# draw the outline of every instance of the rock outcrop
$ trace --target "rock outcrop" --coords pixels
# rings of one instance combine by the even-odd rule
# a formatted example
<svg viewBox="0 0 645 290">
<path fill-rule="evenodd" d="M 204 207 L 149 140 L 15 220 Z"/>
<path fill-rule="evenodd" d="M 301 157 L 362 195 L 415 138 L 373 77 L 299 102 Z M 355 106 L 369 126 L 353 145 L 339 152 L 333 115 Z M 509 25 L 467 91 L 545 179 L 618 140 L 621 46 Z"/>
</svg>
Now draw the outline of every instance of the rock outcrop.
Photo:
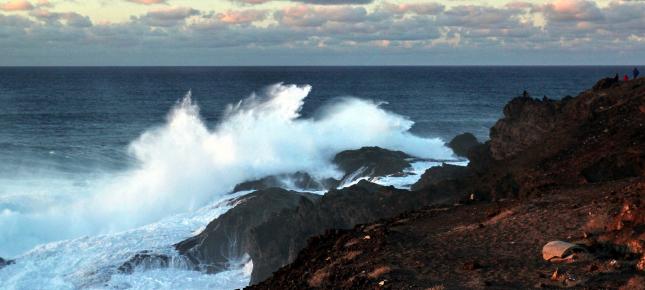
<svg viewBox="0 0 645 290">
<path fill-rule="evenodd" d="M 330 191 L 317 202 L 303 201 L 298 207 L 282 211 L 251 231 L 254 246 L 249 253 L 254 263 L 254 267 L 250 283 L 256 283 L 265 279 L 274 271 L 292 261 L 300 250 L 306 246 L 307 239 L 313 236 L 321 234 L 328 229 L 348 229 L 358 224 L 389 217 L 430 204 L 440 202 L 452 202 L 456 200 L 453 192 L 445 191 L 427 190 L 423 192 L 414 192 L 376 185 L 363 180 L 352 187 Z"/>
<path fill-rule="evenodd" d="M 296 188 L 300 190 L 313 191 L 322 191 L 338 187 L 340 184 L 348 182 L 364 177 L 379 177 L 391 175 L 400 175 L 404 174 L 404 170 L 411 166 L 410 162 L 416 158 L 400 151 L 393 151 L 377 147 L 363 147 L 359 149 L 342 151 L 335 155 L 332 161 L 345 175 L 339 180 L 331 178 L 320 180 L 314 178 L 306 172 L 298 172 L 290 174 L 275 175 L 269 176 L 256 180 L 244 182 L 236 185 L 233 191 L 236 192 L 246 190 L 260 190 L 273 187 L 290 188 Z"/>
<path fill-rule="evenodd" d="M 469 166 L 478 177 L 469 181 L 479 193 L 492 199 L 517 196 L 524 197 L 555 186 L 579 186 L 583 184 L 616 180 L 629 177 L 642 176 L 645 169 L 644 151 L 645 147 L 645 109 L 644 105 L 645 79 L 619 83 L 609 88 L 585 91 L 575 98 L 566 98 L 558 101 L 545 99 L 539 100 L 523 97 L 512 100 L 504 109 L 505 117 L 497 122 L 491 129 L 491 139 L 487 144 L 474 148 L 469 156 L 472 162 Z"/>
<path fill-rule="evenodd" d="M 314 191 L 322 191 L 327 189 L 336 187 L 340 181 L 331 178 L 322 180 L 317 180 L 312 177 L 306 172 L 297 172 L 293 174 L 286 174 L 274 176 L 269 176 L 256 180 L 241 183 L 235 186 L 233 192 L 237 192 L 247 190 L 262 190 L 275 187 L 286 188 L 296 188 L 301 190 Z"/>
<path fill-rule="evenodd" d="M 450 193 L 464 197 L 461 203 L 429 206 L 391 218 L 357 226 L 350 230 L 330 230 L 310 241 L 293 262 L 251 289 L 301 289 L 305 288 L 362 289 L 384 288 L 395 289 L 481 289 L 517 289 L 576 286 L 587 289 L 612 289 L 637 284 L 645 268 L 645 203 L 645 77 L 633 81 L 608 84 L 605 80 L 574 98 L 568 97 L 561 100 L 515 98 L 504 109 L 504 116 L 491 130 L 491 141 L 468 149 L 470 163 L 464 172 L 448 174 L 449 169 L 433 168 L 415 187 L 419 192 Z M 591 254 L 571 263 L 556 265 L 542 259 L 539 249 L 550 240 L 564 240 L 584 245 Z"/>
<path fill-rule="evenodd" d="M 0 269 L 8 265 L 14 264 L 15 262 L 16 261 L 10 260 L 6 260 L 0 257 Z"/>
<path fill-rule="evenodd" d="M 321 197 L 313 194 L 285 190 L 280 188 L 270 188 L 263 190 L 257 191 L 242 197 L 236 201 L 236 206 L 208 224 L 206 228 L 199 234 L 175 245 L 176 250 L 188 259 L 194 268 L 211 273 L 217 272 L 227 269 L 231 262 L 242 257 L 257 247 L 256 242 L 271 243 L 271 240 L 259 241 L 252 239 L 251 231 L 256 227 L 267 222 L 274 215 L 286 209 L 293 209 L 300 205 L 317 201 Z M 275 231 L 280 231 L 279 226 Z"/>
<path fill-rule="evenodd" d="M 430 168 L 424 172 L 424 173 L 416 183 L 411 186 L 411 190 L 421 190 L 429 186 L 434 185 L 438 185 L 443 182 L 449 181 L 453 181 L 457 180 L 459 181 L 463 180 L 471 174 L 471 171 L 467 167 L 454 165 L 444 163 L 440 166 Z"/>
<path fill-rule="evenodd" d="M 401 151 L 393 151 L 377 147 L 363 147 L 356 150 L 348 150 L 340 152 L 334 157 L 333 161 L 346 175 L 340 180 L 345 181 L 349 178 L 356 178 L 364 176 L 368 176 L 372 177 L 402 174 L 406 168 L 410 167 L 410 161 L 415 158 Z"/>
<path fill-rule="evenodd" d="M 468 154 L 471 149 L 481 144 L 473 134 L 469 133 L 464 133 L 454 137 L 447 145 L 448 147 L 452 149 L 455 155 L 462 157 L 468 157 Z"/>
</svg>

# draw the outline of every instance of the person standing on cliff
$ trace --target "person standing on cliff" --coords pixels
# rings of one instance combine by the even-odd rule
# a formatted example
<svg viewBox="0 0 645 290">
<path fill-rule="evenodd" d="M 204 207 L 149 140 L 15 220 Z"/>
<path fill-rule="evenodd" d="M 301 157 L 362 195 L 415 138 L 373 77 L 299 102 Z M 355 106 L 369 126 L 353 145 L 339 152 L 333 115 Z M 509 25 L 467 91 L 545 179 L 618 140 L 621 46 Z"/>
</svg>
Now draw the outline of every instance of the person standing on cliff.
<svg viewBox="0 0 645 290">
<path fill-rule="evenodd" d="M 629 78 L 627 74 L 625 74 L 623 80 L 625 81 L 629 81 Z"/>
<path fill-rule="evenodd" d="M 613 79 L 614 81 L 614 83 L 618 83 L 619 79 L 619 75 L 620 74 L 616 73 Z"/>
<path fill-rule="evenodd" d="M 638 71 L 637 67 L 634 67 L 633 72 L 633 79 L 634 79 L 638 78 L 639 74 L 639 69 Z"/>
</svg>

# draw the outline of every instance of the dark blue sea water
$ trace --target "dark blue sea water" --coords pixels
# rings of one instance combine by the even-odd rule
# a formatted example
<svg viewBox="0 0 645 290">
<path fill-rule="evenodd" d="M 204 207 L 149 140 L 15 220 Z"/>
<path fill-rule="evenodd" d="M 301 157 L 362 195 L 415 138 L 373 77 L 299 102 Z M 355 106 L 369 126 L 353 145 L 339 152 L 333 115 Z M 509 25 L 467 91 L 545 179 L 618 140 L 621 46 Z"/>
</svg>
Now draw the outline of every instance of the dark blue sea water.
<svg viewBox="0 0 645 290">
<path fill-rule="evenodd" d="M 44 67 L 40 68 L 0 68 L 0 165 L 0 176 L 7 174 L 7 166 L 38 166 L 32 162 L 50 162 L 73 171 L 75 164 L 79 163 L 106 166 L 123 166 L 127 159 L 124 150 L 125 146 L 146 129 L 161 123 L 174 103 L 190 89 L 201 110 L 202 116 L 210 126 L 217 122 L 227 104 L 233 103 L 268 85 L 279 82 L 291 84 L 311 84 L 313 89 L 305 104 L 303 112 L 306 117 L 322 105 L 338 97 L 349 96 L 387 102 L 384 108 L 408 117 L 415 122 L 413 132 L 421 136 L 434 136 L 448 139 L 461 132 L 471 132 L 481 139 L 487 139 L 489 127 L 500 117 L 503 106 L 507 101 L 527 90 L 535 97 L 547 96 L 556 99 L 568 95 L 574 95 L 590 87 L 599 78 L 629 71 L 630 67 L 138 67 L 62 68 Z"/>
</svg>

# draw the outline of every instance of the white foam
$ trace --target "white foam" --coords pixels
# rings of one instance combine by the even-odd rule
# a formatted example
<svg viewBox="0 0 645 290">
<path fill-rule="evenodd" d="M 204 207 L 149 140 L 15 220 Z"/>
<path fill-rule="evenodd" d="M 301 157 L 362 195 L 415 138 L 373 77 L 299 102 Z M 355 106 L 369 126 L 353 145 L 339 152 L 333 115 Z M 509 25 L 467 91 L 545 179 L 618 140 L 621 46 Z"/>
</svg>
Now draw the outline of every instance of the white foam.
<svg viewBox="0 0 645 290">
<path fill-rule="evenodd" d="M 208 128 L 199 115 L 199 109 L 189 94 L 172 109 L 165 124 L 147 131 L 129 145 L 129 150 L 136 163 L 130 170 L 107 174 L 80 181 L 74 178 L 44 179 L 35 176 L 29 186 L 0 186 L 0 257 L 9 258 L 18 257 L 18 263 L 0 270 L 0 280 L 18 288 L 64 288 L 78 284 L 87 271 L 112 263 L 137 251 L 164 247 L 194 233 L 221 211 L 207 206 L 210 202 L 219 200 L 238 183 L 271 175 L 305 171 L 318 178 L 341 176 L 330 162 L 334 154 L 343 150 L 374 146 L 403 151 L 421 158 L 447 159 L 453 154 L 439 139 L 420 138 L 407 132 L 414 123 L 407 118 L 384 110 L 375 102 L 351 98 L 346 98 L 323 108 L 315 118 L 300 118 L 300 112 L 311 87 L 277 84 L 267 88 L 265 92 L 229 107 L 223 120 L 212 129 Z M 197 280 L 195 273 L 174 273 L 178 269 L 158 270 L 159 275 L 175 275 Z M 171 288 L 173 284 L 160 278 L 159 284 L 136 284 L 142 287 Z M 154 274 L 135 274 L 142 279 L 156 279 Z M 25 254 L 20 254 L 38 244 L 42 245 Z M 50 185 L 43 181 L 57 181 Z M 51 243 L 63 239 L 73 240 Z M 129 278 L 114 278 L 120 281 Z"/>
</svg>

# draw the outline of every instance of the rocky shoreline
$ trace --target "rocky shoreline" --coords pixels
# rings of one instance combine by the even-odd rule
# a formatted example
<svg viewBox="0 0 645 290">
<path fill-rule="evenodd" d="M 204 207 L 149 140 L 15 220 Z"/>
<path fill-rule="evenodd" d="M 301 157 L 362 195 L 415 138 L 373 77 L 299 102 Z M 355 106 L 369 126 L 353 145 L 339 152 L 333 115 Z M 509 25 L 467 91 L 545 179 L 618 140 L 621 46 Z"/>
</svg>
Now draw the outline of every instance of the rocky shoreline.
<svg viewBox="0 0 645 290">
<path fill-rule="evenodd" d="M 645 279 L 645 78 L 616 84 L 602 79 L 594 88 L 577 96 L 556 100 L 519 97 L 508 103 L 504 109 L 504 116 L 491 130 L 490 141 L 467 150 L 470 163 L 467 168 L 439 167 L 430 169 L 414 187 L 416 195 L 442 193 L 460 200 L 456 203 L 426 201 L 423 208 L 348 229 L 330 227 L 324 234 L 310 239 L 307 245 L 290 264 L 275 272 L 272 277 L 248 289 L 301 289 L 312 288 L 335 289 L 509 289 L 548 288 L 609 289 L 643 289 Z M 558 264 L 544 260 L 540 252 L 545 244 L 553 240 L 562 240 L 575 243 L 584 248 L 587 253 Z"/>
<path fill-rule="evenodd" d="M 133 253 L 130 259 L 111 267 L 109 273 L 130 274 L 135 271 L 176 266 L 209 273 L 217 273 L 253 261 L 250 289 L 482 289 L 573 288 L 588 289 L 639 289 L 645 282 L 645 79 L 617 83 L 602 79 L 593 89 L 560 100 L 536 99 L 525 96 L 513 99 L 504 107 L 504 116 L 490 129 L 490 140 L 482 144 L 471 134 L 461 134 L 446 144 L 456 155 L 469 160 L 468 166 L 457 166 L 446 163 L 429 169 L 407 190 L 368 182 L 383 176 L 405 176 L 416 158 L 403 152 L 370 147 L 339 152 L 332 161 L 344 174 L 341 178 L 318 180 L 304 172 L 270 176 L 238 184 L 232 192 L 249 191 L 246 195 L 230 200 L 233 208 L 212 221 L 198 234 L 172 246 L 178 255 L 172 256 L 152 250 Z M 587 253 L 583 258 L 558 264 L 543 260 L 539 250 L 553 239 L 576 243 Z M 91 280 L 97 285 L 109 280 L 109 274 Z M 0 258 L 0 268 L 16 262 Z"/>
</svg>

